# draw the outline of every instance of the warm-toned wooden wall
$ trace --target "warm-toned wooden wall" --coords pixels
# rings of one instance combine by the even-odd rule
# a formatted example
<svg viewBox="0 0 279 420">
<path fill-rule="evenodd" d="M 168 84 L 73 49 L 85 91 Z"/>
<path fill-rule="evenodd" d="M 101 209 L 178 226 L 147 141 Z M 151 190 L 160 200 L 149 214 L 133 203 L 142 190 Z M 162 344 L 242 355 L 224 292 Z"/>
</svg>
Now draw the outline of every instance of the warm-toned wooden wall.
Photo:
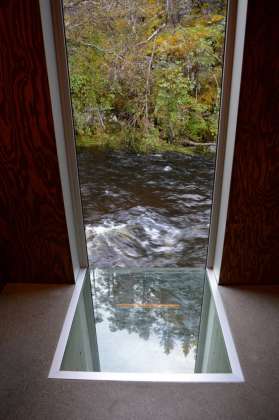
<svg viewBox="0 0 279 420">
<path fill-rule="evenodd" d="M 249 0 L 247 25 L 242 79 L 234 161 L 227 223 L 221 272 L 221 284 L 258 284 L 279 283 L 279 1 Z"/>
<path fill-rule="evenodd" d="M 59 174 L 49 93 L 38 0 L 0 0 L 0 153 L 0 281 L 27 282 L 73 282 L 73 276 Z"/>
</svg>

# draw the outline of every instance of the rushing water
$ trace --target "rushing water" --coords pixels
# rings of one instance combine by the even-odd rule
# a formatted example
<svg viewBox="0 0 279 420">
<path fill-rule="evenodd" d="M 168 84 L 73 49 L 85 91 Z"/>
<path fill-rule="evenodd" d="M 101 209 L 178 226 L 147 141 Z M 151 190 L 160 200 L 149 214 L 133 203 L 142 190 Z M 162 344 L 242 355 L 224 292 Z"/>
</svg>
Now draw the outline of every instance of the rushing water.
<svg viewBox="0 0 279 420">
<path fill-rule="evenodd" d="M 119 267 L 199 267 L 204 265 L 207 249 L 214 167 L 214 156 L 189 156 L 176 153 L 152 154 L 147 156 L 115 152 L 102 153 L 90 148 L 85 148 L 78 151 L 79 170 L 89 258 L 91 266 L 100 268 Z"/>
</svg>

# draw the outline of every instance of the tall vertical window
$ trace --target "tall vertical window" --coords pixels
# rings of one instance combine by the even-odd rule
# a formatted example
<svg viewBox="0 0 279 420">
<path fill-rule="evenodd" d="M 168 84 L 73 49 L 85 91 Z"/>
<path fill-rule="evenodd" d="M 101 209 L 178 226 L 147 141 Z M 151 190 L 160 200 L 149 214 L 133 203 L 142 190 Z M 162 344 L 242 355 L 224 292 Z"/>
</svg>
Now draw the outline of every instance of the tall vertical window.
<svg viewBox="0 0 279 420">
<path fill-rule="evenodd" d="M 226 23 L 226 3 L 222 1 L 166 0 L 69 1 L 64 0 L 64 18 L 79 174 L 90 269 L 81 290 L 61 366 L 62 371 L 162 373 L 232 373 L 231 360 L 227 352 L 212 293 L 214 289 L 204 282 L 211 207 L 222 81 L 224 43 Z"/>
<path fill-rule="evenodd" d="M 73 104 L 81 188 L 90 265 L 95 268 L 132 267 L 203 267 L 205 263 L 208 236 L 220 99 L 226 14 L 226 1 L 163 0 L 83 1 L 75 2 L 64 0 L 64 10 L 72 100 Z"/>
</svg>

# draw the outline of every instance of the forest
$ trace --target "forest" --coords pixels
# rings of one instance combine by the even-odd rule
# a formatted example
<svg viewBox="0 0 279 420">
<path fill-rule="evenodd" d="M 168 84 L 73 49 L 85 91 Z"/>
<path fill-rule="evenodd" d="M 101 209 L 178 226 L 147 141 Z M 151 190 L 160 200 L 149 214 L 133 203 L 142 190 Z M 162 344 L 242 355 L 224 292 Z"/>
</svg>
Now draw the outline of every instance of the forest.
<svg viewBox="0 0 279 420">
<path fill-rule="evenodd" d="M 190 153 L 197 150 L 204 150 L 215 143 L 217 137 L 226 12 L 226 1 L 208 0 L 64 0 L 65 29 L 66 35 L 72 100 L 74 115 L 76 137 L 78 146 L 94 146 L 103 149 L 121 150 L 139 153 L 147 153 L 155 151 L 176 151 L 184 153 Z"/>
</svg>

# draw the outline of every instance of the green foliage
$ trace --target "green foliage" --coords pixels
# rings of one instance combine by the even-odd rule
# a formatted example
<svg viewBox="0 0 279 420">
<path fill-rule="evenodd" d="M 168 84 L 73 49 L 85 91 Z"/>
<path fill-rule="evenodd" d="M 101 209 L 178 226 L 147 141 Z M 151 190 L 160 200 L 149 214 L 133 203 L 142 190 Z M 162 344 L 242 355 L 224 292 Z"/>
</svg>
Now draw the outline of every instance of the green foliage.
<svg viewBox="0 0 279 420">
<path fill-rule="evenodd" d="M 157 77 L 155 100 L 155 108 L 154 113 L 161 131 L 163 138 L 169 143 L 178 142 L 182 139 L 188 136 L 195 140 L 202 140 L 202 135 L 205 128 L 205 123 L 202 116 L 203 111 L 205 111 L 205 106 L 198 102 L 192 95 L 194 84 L 190 78 L 184 76 L 179 62 L 172 65 L 169 65 L 167 69 L 158 72 Z"/>
<path fill-rule="evenodd" d="M 180 0 L 167 3 L 175 6 L 170 10 L 166 8 L 166 2 L 162 0 L 103 0 L 99 2 L 88 1 L 74 2 L 65 0 L 65 20 L 69 56 L 70 78 L 76 130 L 79 144 L 94 144 L 104 148 L 119 148 L 146 153 L 153 150 L 171 150 L 175 147 L 179 149 L 189 146 L 189 141 L 201 144 L 215 141 L 217 135 L 225 18 L 224 4 L 220 6 L 221 1 L 211 1 L 210 6 L 202 1 L 193 2 Z"/>
</svg>

